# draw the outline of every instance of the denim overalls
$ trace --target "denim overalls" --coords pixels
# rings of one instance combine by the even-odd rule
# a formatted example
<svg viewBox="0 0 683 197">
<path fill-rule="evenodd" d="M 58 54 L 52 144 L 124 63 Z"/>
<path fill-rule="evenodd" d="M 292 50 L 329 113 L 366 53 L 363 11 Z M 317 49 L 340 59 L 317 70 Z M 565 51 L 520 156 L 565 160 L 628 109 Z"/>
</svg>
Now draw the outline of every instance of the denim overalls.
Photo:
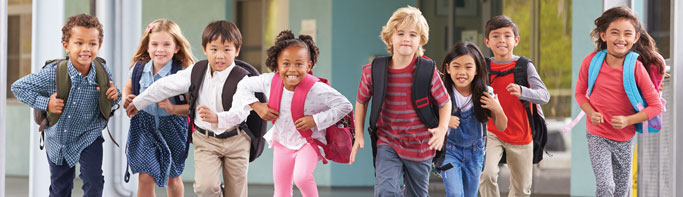
<svg viewBox="0 0 683 197">
<path fill-rule="evenodd" d="M 477 196 L 478 187 L 481 173 L 484 164 L 485 148 L 485 142 L 486 126 L 477 120 L 474 114 L 474 107 L 462 112 L 458 107 L 453 111 L 452 115 L 460 118 L 460 123 L 457 129 L 449 128 L 447 139 L 445 160 L 442 165 L 451 164 L 452 168 L 441 172 L 446 189 L 446 193 L 448 197 L 457 196 Z M 455 104 L 455 100 L 451 102 Z"/>
</svg>

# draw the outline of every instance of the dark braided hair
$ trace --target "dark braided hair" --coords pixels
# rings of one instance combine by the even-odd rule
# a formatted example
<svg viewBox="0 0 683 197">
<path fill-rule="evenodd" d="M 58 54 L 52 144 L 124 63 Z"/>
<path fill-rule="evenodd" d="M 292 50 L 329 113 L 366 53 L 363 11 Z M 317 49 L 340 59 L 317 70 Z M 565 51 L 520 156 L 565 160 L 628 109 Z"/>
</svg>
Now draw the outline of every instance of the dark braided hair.
<svg viewBox="0 0 683 197">
<path fill-rule="evenodd" d="M 309 51 L 309 56 L 313 66 L 317 63 L 317 59 L 319 55 L 319 48 L 315 44 L 313 38 L 309 35 L 300 35 L 297 39 L 294 35 L 291 30 L 284 30 L 279 33 L 277 37 L 274 45 L 267 49 L 267 54 L 266 65 L 271 71 L 276 72 L 278 67 L 278 58 L 281 51 L 290 46 L 297 46 L 305 48 Z"/>
</svg>

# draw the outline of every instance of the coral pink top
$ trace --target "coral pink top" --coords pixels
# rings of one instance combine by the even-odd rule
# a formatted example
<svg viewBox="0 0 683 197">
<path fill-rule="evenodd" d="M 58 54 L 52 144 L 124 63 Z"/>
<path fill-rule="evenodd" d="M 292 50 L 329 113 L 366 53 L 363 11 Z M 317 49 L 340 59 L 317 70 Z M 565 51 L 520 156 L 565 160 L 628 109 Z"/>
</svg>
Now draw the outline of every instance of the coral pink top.
<svg viewBox="0 0 683 197">
<path fill-rule="evenodd" d="M 611 67 L 604 61 L 594 85 L 590 98 L 586 97 L 588 73 L 590 63 L 596 52 L 593 52 L 584 58 L 579 73 L 579 77 L 576 86 L 575 97 L 579 105 L 589 102 L 595 111 L 601 113 L 605 119 L 603 123 L 596 125 L 592 124 L 587 117 L 587 131 L 592 134 L 600 136 L 617 141 L 629 141 L 635 134 L 635 126 L 631 125 L 621 129 L 616 129 L 612 127 L 611 120 L 613 116 L 628 116 L 636 113 L 630 102 L 623 87 L 623 66 L 615 68 Z M 657 90 L 655 88 L 645 68 L 640 61 L 636 61 L 635 79 L 644 99 L 649 104 L 644 110 L 648 117 L 651 118 L 662 112 L 662 107 Z"/>
</svg>

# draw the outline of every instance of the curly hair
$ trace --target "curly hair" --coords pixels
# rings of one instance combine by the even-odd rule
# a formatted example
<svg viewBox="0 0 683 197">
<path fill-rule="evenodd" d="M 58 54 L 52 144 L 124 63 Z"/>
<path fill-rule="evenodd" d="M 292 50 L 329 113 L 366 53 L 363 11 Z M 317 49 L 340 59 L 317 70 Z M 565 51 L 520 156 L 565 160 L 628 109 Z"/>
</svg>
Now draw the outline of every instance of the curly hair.
<svg viewBox="0 0 683 197">
<path fill-rule="evenodd" d="M 99 44 L 102 44 L 103 36 L 103 30 L 102 25 L 95 16 L 88 15 L 84 14 L 78 14 L 68 18 L 66 23 L 62 29 L 62 42 L 68 42 L 71 36 L 71 28 L 78 26 L 88 28 L 96 28 L 99 33 L 98 39 L 99 37 Z"/>
<path fill-rule="evenodd" d="M 284 30 L 279 33 L 277 37 L 274 45 L 267 49 L 267 54 L 266 65 L 271 71 L 276 72 L 277 70 L 278 64 L 277 60 L 281 51 L 290 46 L 297 46 L 305 48 L 309 51 L 309 56 L 313 66 L 317 63 L 317 59 L 319 55 L 319 49 L 316 45 L 313 39 L 310 35 L 300 35 L 297 39 L 291 30 Z"/>
</svg>

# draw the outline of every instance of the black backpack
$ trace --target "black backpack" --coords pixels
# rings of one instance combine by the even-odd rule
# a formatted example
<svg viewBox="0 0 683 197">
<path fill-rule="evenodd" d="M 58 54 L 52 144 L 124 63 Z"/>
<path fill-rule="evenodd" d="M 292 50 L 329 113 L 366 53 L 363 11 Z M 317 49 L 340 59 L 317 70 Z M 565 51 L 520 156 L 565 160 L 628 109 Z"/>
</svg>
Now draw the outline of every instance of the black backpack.
<svg viewBox="0 0 683 197">
<path fill-rule="evenodd" d="M 431 88 L 423 88 L 426 87 L 431 87 L 432 77 L 436 66 L 432 60 L 420 57 L 417 57 L 417 64 L 415 72 L 413 73 L 412 96 L 413 105 L 421 121 L 429 128 L 434 128 L 438 126 L 439 120 L 438 112 L 439 110 L 438 102 L 431 96 Z M 377 123 L 384 100 L 385 92 L 387 85 L 387 76 L 389 64 L 392 56 L 381 56 L 375 58 L 371 64 L 373 89 L 370 121 L 368 130 L 371 138 L 373 155 L 373 166 L 375 163 L 375 159 L 377 152 L 377 143 L 378 139 L 377 132 Z M 439 158 L 438 154 L 445 151 L 445 146 L 443 146 L 441 151 L 437 151 L 437 155 L 433 158 Z M 443 139 L 445 143 L 446 138 Z"/>
<path fill-rule="evenodd" d="M 100 89 L 99 102 L 99 109 L 103 118 L 107 121 L 105 124 L 110 138 L 115 145 L 119 148 L 119 145 L 112 136 L 108 128 L 108 123 L 110 117 L 114 115 L 114 111 L 118 109 L 119 105 L 114 103 L 114 101 L 107 98 L 106 91 L 109 87 L 109 82 L 110 80 L 105 68 L 106 61 L 100 57 L 96 57 L 94 61 L 96 76 L 96 80 Z M 71 81 L 68 72 L 68 58 L 66 59 L 59 59 L 49 60 L 45 62 L 43 69 L 49 65 L 56 64 L 56 88 L 57 98 L 64 100 L 64 104 L 67 101 L 71 86 Z M 39 146 L 41 150 L 44 148 L 45 129 L 57 123 L 60 118 L 61 114 L 54 114 L 50 113 L 46 110 L 38 110 L 34 109 L 34 122 L 39 125 L 40 138 L 39 142 Z M 48 97 L 51 95 L 41 95 Z"/>
<path fill-rule="evenodd" d="M 539 106 L 528 101 L 520 99 L 524 107 L 530 124 L 533 141 L 533 164 L 539 163 L 543 158 L 544 149 L 548 138 L 546 121 L 539 111 L 542 110 Z M 492 71 L 490 67 L 491 58 L 487 58 L 487 69 L 490 75 L 504 76 L 513 73 L 514 75 L 514 83 L 528 87 L 529 87 L 527 71 L 528 65 L 531 61 L 527 58 L 522 56 L 517 61 L 514 68 L 504 71 Z M 506 163 L 506 154 L 504 149 L 500 162 L 501 163 Z"/>
<path fill-rule="evenodd" d="M 248 161 L 252 162 L 262 154 L 265 143 L 263 136 L 266 132 L 267 122 L 259 117 L 257 113 L 253 111 L 251 111 L 247 118 L 248 119 L 237 126 L 248 134 L 251 139 L 250 156 Z M 223 108 L 226 112 L 231 108 L 232 104 L 233 96 L 237 88 L 238 82 L 245 76 L 258 76 L 259 72 L 251 65 L 243 61 L 234 59 L 236 65 L 230 73 L 223 87 L 222 94 L 222 100 Z M 190 119 L 190 125 L 188 128 L 188 141 L 186 145 L 188 148 L 191 141 L 191 134 L 195 117 L 195 110 L 197 106 L 197 101 L 199 90 L 202 85 L 203 79 L 207 69 L 208 69 L 208 60 L 203 60 L 196 63 L 195 64 L 192 69 L 189 102 L 190 111 L 189 115 Z M 259 99 L 259 102 L 267 102 L 264 93 L 259 92 L 254 95 Z"/>
</svg>

